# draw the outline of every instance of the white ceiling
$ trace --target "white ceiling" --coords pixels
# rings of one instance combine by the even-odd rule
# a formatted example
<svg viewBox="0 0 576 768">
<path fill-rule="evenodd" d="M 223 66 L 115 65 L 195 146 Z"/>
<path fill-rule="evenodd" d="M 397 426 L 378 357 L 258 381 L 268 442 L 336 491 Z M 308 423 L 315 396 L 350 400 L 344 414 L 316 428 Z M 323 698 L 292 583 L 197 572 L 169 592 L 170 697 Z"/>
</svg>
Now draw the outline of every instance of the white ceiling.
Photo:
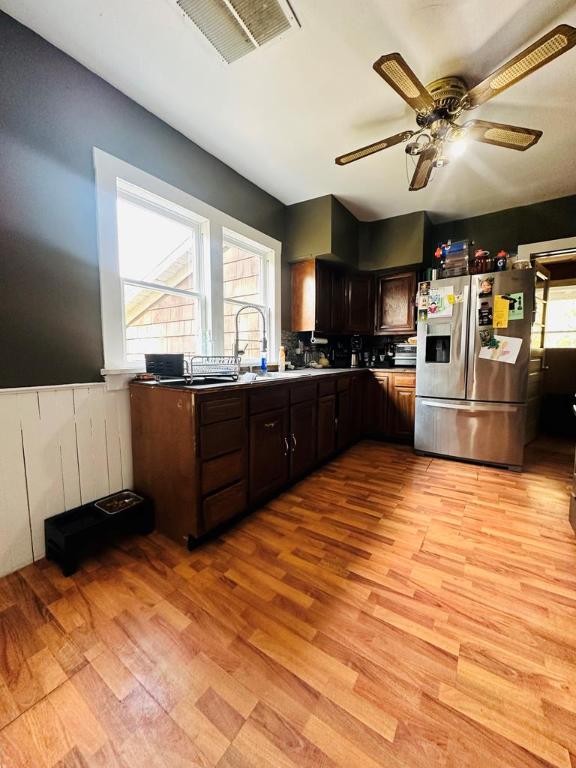
<svg viewBox="0 0 576 768">
<path fill-rule="evenodd" d="M 437 172 L 427 190 L 408 193 L 403 146 L 397 146 L 346 167 L 334 166 L 335 156 L 414 126 L 413 113 L 372 69 L 372 63 L 382 54 L 399 50 L 424 83 L 443 75 L 459 74 L 472 85 L 557 23 L 576 24 L 576 1 L 567 0 L 291 0 L 302 28 L 230 65 L 225 65 L 171 0 L 0 0 L 0 7 L 264 189 L 288 204 L 330 193 L 337 195 L 360 219 L 369 220 L 425 209 L 437 220 L 464 217 L 575 193 L 576 48 L 473 112 L 474 117 L 544 130 L 541 142 L 525 153 L 474 143 L 457 162 Z"/>
</svg>

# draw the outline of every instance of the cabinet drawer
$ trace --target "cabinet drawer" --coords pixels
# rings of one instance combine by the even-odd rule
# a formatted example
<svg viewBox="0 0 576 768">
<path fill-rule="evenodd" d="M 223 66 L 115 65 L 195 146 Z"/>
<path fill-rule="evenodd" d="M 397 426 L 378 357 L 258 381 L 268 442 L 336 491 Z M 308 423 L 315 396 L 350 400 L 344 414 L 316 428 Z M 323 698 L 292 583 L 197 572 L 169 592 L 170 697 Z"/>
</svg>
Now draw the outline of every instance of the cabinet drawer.
<svg viewBox="0 0 576 768">
<path fill-rule="evenodd" d="M 290 400 L 292 404 L 303 402 L 316 399 L 317 393 L 317 386 L 316 382 L 305 382 L 307 383 L 298 384 L 291 387 L 290 394 Z"/>
<path fill-rule="evenodd" d="M 259 392 L 253 392 L 249 393 L 249 412 L 252 414 L 263 413 L 288 406 L 288 387 L 281 385 L 263 389 Z"/>
<path fill-rule="evenodd" d="M 200 424 L 209 424 L 242 417 L 242 395 L 238 392 L 237 394 L 216 397 L 200 401 Z"/>
<path fill-rule="evenodd" d="M 232 420 L 220 422 L 201 427 L 200 434 L 200 442 L 201 458 L 208 459 L 240 449 L 243 445 L 245 437 L 245 427 L 243 419 L 234 419 Z"/>
<path fill-rule="evenodd" d="M 415 387 L 416 380 L 415 378 L 415 374 L 407 373 L 409 374 L 402 374 L 394 373 L 394 386 L 399 387 Z"/>
<path fill-rule="evenodd" d="M 202 505 L 204 533 L 227 521 L 245 510 L 247 503 L 246 483 L 242 481 L 225 489 L 205 498 Z"/>
<path fill-rule="evenodd" d="M 318 396 L 321 397 L 328 395 L 334 394 L 335 390 L 335 380 L 332 378 L 325 380 L 320 380 L 318 384 Z"/>
<path fill-rule="evenodd" d="M 203 462 L 201 470 L 201 491 L 202 495 L 209 494 L 242 478 L 245 468 L 245 459 L 243 451 L 237 451 Z"/>
<path fill-rule="evenodd" d="M 347 375 L 340 375 L 336 380 L 336 388 L 338 392 L 347 391 L 350 385 L 350 377 Z"/>
</svg>

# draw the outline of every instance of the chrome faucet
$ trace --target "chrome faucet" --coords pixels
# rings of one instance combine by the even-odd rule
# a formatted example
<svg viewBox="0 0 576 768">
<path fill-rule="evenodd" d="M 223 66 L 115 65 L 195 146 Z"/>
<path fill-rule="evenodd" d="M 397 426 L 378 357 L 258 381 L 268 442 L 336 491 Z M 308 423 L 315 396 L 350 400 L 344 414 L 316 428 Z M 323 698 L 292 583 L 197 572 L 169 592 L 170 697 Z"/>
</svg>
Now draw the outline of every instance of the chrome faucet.
<svg viewBox="0 0 576 768">
<path fill-rule="evenodd" d="M 256 310 L 262 316 L 263 329 L 261 347 L 264 354 L 267 350 L 266 325 L 266 320 L 265 315 L 261 308 L 255 305 L 248 304 L 241 307 L 238 311 L 235 318 L 235 333 L 234 352 L 234 356 L 239 358 L 245 353 L 247 345 L 243 350 L 240 350 L 239 327 L 239 317 L 241 312 L 248 309 Z"/>
</svg>

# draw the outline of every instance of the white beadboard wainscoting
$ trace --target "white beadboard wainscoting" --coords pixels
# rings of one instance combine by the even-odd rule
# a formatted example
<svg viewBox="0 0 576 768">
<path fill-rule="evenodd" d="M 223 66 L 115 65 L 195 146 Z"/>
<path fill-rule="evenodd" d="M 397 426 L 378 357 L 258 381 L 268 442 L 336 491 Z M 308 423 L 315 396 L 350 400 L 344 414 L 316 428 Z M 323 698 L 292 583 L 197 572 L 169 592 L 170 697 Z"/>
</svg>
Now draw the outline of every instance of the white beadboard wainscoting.
<svg viewBox="0 0 576 768">
<path fill-rule="evenodd" d="M 128 389 L 108 391 L 104 383 L 97 383 L 0 391 L 0 576 L 43 557 L 45 552 L 43 522 L 48 517 L 132 485 L 132 463 L 129 394 Z"/>
</svg>

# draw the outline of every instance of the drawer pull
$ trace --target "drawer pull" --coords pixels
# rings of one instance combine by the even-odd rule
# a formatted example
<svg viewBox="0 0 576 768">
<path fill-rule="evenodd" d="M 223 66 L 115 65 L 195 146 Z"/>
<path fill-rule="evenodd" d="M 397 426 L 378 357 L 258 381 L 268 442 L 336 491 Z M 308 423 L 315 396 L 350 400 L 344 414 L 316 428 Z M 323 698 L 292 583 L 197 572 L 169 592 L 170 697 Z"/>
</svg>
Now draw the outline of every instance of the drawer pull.
<svg viewBox="0 0 576 768">
<path fill-rule="evenodd" d="M 279 421 L 274 421 L 270 422 L 266 422 L 264 425 L 266 429 L 272 429 L 277 426 L 278 422 Z"/>
<path fill-rule="evenodd" d="M 295 450 L 297 445 L 297 441 L 294 433 L 291 433 L 291 438 L 293 446 L 292 447 L 292 451 L 294 451 Z"/>
<path fill-rule="evenodd" d="M 285 448 L 284 455 L 286 456 L 290 452 L 290 448 L 289 443 L 287 436 L 284 436 L 284 440 Z"/>
</svg>

